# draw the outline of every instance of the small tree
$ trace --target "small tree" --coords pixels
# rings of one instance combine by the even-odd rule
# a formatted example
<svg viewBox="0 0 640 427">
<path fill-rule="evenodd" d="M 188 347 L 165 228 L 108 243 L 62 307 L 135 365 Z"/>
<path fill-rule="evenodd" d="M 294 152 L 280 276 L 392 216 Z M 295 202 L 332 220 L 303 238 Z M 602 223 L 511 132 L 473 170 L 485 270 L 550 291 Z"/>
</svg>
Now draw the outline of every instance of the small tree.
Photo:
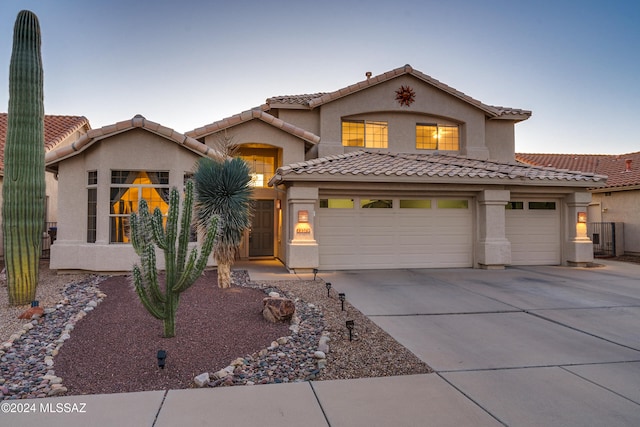
<svg viewBox="0 0 640 427">
<path fill-rule="evenodd" d="M 45 217 L 45 190 L 43 72 L 41 53 L 41 37 L 39 23 L 36 15 L 24 9 L 18 15 L 15 22 L 9 74 L 9 97 L 7 134 L 4 154 L 5 166 L 3 188 L 3 204 L 2 209 L 4 240 L 4 249 L 9 301 L 13 305 L 24 305 L 34 300 L 39 276 L 39 265 L 42 235 Z"/>
<path fill-rule="evenodd" d="M 206 225 L 212 216 L 218 216 L 221 221 L 219 235 L 214 248 L 213 253 L 218 266 L 218 287 L 227 288 L 231 286 L 231 267 L 235 258 L 236 251 L 241 242 L 244 231 L 250 227 L 251 217 L 251 201 L 252 189 L 250 185 L 251 178 L 249 167 L 242 158 L 228 158 L 220 160 L 215 160 L 208 158 L 201 158 L 194 176 L 196 191 L 196 215 L 200 226 Z"/>
<path fill-rule="evenodd" d="M 175 318 L 181 293 L 190 287 L 202 273 L 213 248 L 217 230 L 217 217 L 210 217 L 206 225 L 206 236 L 199 255 L 197 248 L 192 249 L 187 260 L 188 245 L 191 229 L 193 198 L 193 181 L 187 181 L 178 238 L 179 194 L 175 187 L 170 190 L 169 211 L 166 220 L 166 227 L 162 227 L 164 219 L 159 207 L 154 210 L 153 215 L 149 213 L 147 202 L 143 199 L 139 203 L 138 213 L 131 214 L 131 242 L 141 261 L 141 265 L 134 265 L 133 278 L 136 291 L 144 307 L 155 317 L 163 321 L 164 337 L 169 338 L 175 336 Z M 156 264 L 156 246 L 164 251 L 165 261 L 165 275 L 164 292 L 160 289 Z"/>
</svg>

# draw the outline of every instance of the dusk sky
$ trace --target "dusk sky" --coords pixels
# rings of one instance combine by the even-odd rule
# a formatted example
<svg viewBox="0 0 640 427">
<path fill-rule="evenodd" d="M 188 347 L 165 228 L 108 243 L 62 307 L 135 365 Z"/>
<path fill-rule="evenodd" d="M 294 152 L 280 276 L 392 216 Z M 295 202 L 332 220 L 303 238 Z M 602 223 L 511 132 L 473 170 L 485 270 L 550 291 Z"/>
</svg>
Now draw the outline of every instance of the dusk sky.
<svg viewBox="0 0 640 427">
<path fill-rule="evenodd" d="M 257 106 L 272 96 L 333 91 L 365 79 L 365 71 L 377 75 L 406 64 L 487 104 L 532 110 L 532 118 L 515 126 L 517 152 L 623 154 L 640 150 L 640 1 L 489 0 L 409 0 L 390 2 L 347 0 L 206 1 L 202 0 L 1 0 L 0 15 L 0 111 L 6 111 L 8 103 L 8 74 L 15 18 L 20 10 L 29 9 L 38 15 L 42 31 L 46 114 L 85 115 L 95 129 L 140 115 L 182 133 Z"/>
</svg>

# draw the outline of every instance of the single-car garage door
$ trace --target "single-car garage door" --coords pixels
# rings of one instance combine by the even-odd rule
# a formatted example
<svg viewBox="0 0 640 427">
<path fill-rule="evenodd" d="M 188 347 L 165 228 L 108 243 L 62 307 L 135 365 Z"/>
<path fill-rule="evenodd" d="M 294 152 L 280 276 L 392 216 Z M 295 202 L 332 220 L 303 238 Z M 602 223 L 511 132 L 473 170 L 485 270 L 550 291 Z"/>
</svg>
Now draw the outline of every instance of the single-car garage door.
<svg viewBox="0 0 640 427">
<path fill-rule="evenodd" d="M 320 269 L 361 269 L 466 267 L 472 266 L 473 227 L 471 203 L 468 199 L 438 198 L 409 199 L 393 198 L 366 198 L 362 197 L 336 198 L 321 198 L 319 204 L 316 233 L 320 254 Z"/>
<path fill-rule="evenodd" d="M 561 263 L 561 249 L 559 201 L 555 200 L 513 200 L 507 204 L 506 217 L 506 237 L 511 242 L 512 260 L 511 265 L 556 265 Z"/>
</svg>

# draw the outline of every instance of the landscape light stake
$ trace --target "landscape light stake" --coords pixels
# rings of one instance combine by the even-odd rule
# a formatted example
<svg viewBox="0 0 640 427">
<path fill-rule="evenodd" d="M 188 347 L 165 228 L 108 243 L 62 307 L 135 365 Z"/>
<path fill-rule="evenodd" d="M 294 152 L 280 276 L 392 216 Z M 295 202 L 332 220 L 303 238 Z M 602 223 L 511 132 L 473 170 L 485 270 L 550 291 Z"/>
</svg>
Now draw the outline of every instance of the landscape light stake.
<svg viewBox="0 0 640 427">
<path fill-rule="evenodd" d="M 158 366 L 162 369 L 164 369 L 165 365 L 166 359 L 167 354 L 165 350 L 158 350 L 157 355 L 157 360 Z"/>
<path fill-rule="evenodd" d="M 352 320 L 347 320 L 346 322 L 346 326 L 349 331 L 349 341 L 352 341 L 352 331 L 354 327 L 354 321 Z"/>
<path fill-rule="evenodd" d="M 313 281 L 316 281 L 316 277 L 318 272 L 318 270 L 319 269 L 315 268 L 313 270 Z"/>
<path fill-rule="evenodd" d="M 345 293 L 339 293 L 338 295 L 341 302 L 342 307 L 342 311 L 344 311 L 344 303 L 346 299 L 346 297 Z"/>
<path fill-rule="evenodd" d="M 328 281 L 325 285 L 327 289 L 327 297 L 330 297 L 330 290 L 332 286 L 333 285 L 329 282 Z"/>
</svg>

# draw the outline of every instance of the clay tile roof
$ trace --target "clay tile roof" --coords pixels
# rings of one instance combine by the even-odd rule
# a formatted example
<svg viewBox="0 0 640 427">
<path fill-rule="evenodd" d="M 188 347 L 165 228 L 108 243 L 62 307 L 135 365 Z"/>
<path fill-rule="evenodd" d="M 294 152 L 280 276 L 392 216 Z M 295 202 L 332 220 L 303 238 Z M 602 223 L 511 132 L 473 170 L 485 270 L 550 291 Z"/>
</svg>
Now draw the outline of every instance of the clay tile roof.
<svg viewBox="0 0 640 427">
<path fill-rule="evenodd" d="M 136 115 L 132 119 L 123 121 L 97 129 L 93 129 L 83 135 L 72 144 L 49 152 L 45 156 L 45 162 L 48 168 L 52 167 L 60 161 L 72 157 L 88 148 L 96 142 L 101 140 L 135 128 L 140 128 L 161 136 L 199 154 L 210 157 L 219 158 L 223 156 L 222 154 L 208 146 L 190 137 L 180 133 L 172 129 L 151 121 L 140 115 Z"/>
<path fill-rule="evenodd" d="M 263 106 L 242 112 L 233 116 L 214 122 L 203 127 L 187 132 L 186 135 L 192 138 L 201 138 L 214 133 L 237 125 L 252 120 L 257 119 L 292 135 L 302 139 L 312 144 L 316 144 L 320 141 L 320 137 L 306 130 L 288 123 L 268 113 L 264 110 L 270 108 L 264 104 Z"/>
<path fill-rule="evenodd" d="M 45 115 L 44 129 L 45 149 L 46 152 L 53 150 L 59 144 L 74 133 L 82 129 L 89 130 L 90 126 L 88 119 L 83 116 L 49 115 Z M 4 149 L 6 138 L 8 119 L 8 113 L 0 113 L 0 170 L 4 170 Z"/>
<path fill-rule="evenodd" d="M 266 101 L 267 105 L 274 108 L 285 108 L 289 105 L 294 106 L 301 105 L 309 108 L 313 108 L 351 94 L 364 89 L 406 74 L 411 75 L 482 110 L 491 117 L 496 118 L 506 118 L 516 120 L 525 120 L 531 116 L 531 111 L 513 108 L 487 105 L 415 69 L 408 64 L 406 65 L 373 77 L 368 78 L 355 84 L 331 92 L 311 94 L 278 96 L 269 98 Z"/>
<path fill-rule="evenodd" d="M 604 184 L 606 177 L 591 173 L 574 172 L 544 167 L 469 159 L 461 156 L 442 154 L 394 153 L 383 152 L 356 151 L 349 153 L 325 157 L 280 167 L 270 182 L 271 186 L 286 181 L 315 179 L 347 181 L 359 177 L 366 177 L 371 180 L 384 181 L 386 177 L 395 177 L 395 181 L 445 182 L 453 177 L 475 180 L 493 179 L 516 180 L 518 184 L 535 185 L 542 181 L 549 185 L 570 185 L 584 187 L 598 187 Z"/>
<path fill-rule="evenodd" d="M 542 166 L 572 170 L 593 173 L 600 175 L 606 175 L 608 178 L 605 188 L 616 188 L 623 189 L 629 187 L 640 186 L 640 152 L 636 152 L 626 154 L 616 155 L 572 154 L 540 154 L 516 153 L 516 160 L 525 164 Z"/>
</svg>

